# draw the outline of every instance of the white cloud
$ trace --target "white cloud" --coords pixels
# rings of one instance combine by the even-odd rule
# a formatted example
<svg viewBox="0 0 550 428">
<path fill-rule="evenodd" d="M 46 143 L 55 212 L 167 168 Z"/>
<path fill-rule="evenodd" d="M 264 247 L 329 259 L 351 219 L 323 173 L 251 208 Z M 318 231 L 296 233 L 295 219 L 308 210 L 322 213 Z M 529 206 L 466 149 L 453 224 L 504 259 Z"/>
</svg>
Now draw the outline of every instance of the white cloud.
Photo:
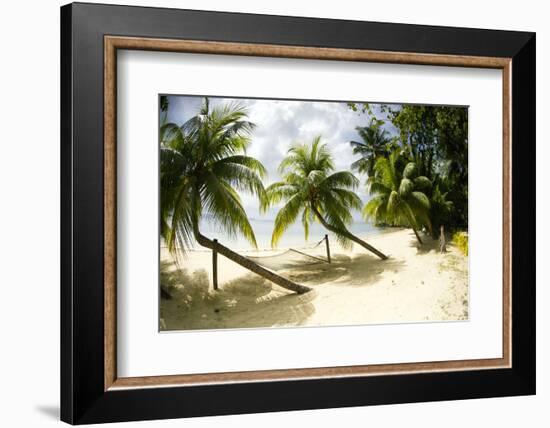
<svg viewBox="0 0 550 428">
<path fill-rule="evenodd" d="M 366 125 L 367 118 L 350 110 L 344 102 L 319 102 L 303 101 L 238 99 L 249 108 L 249 120 L 256 124 L 248 154 L 260 160 L 268 170 L 267 185 L 280 179 L 277 169 L 280 162 L 292 144 L 309 142 L 318 135 L 322 135 L 322 141 L 326 143 L 333 155 L 336 170 L 349 170 L 351 164 L 355 159 L 348 141 L 359 139 L 355 127 Z M 169 120 L 179 123 L 183 123 L 195 114 L 201 102 L 201 97 L 170 97 L 170 111 Z M 243 205 L 252 217 L 258 216 L 258 202 L 253 196 L 242 194 Z M 364 186 L 365 176 L 358 176 L 361 180 L 361 186 L 357 192 L 364 201 L 369 200 Z M 217 105 L 236 100 L 225 98 L 211 98 L 211 105 Z M 270 218 L 274 217 L 276 210 L 272 210 L 266 215 Z"/>
</svg>

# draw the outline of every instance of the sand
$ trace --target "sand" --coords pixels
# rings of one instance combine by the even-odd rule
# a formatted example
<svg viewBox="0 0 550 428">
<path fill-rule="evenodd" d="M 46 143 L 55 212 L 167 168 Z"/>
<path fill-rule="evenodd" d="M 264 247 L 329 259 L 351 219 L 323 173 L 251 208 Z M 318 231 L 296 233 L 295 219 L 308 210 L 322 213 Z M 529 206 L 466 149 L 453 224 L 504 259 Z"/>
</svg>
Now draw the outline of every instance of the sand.
<svg viewBox="0 0 550 428">
<path fill-rule="evenodd" d="M 468 319 L 468 259 L 451 244 L 447 244 L 448 253 L 438 253 L 438 242 L 427 236 L 423 236 L 424 244 L 419 247 L 412 230 L 402 229 L 364 238 L 371 244 L 390 256 L 389 260 L 382 261 L 356 244 L 352 250 L 345 250 L 331 243 L 332 262 L 295 266 L 278 272 L 294 281 L 311 287 L 313 291 L 300 295 L 296 295 L 252 273 L 222 256 L 218 256 L 219 290 L 213 292 L 211 276 L 212 257 L 209 251 L 190 251 L 178 268 L 167 251 L 161 250 L 161 279 L 163 286 L 172 296 L 171 300 L 161 299 L 161 325 L 163 330 L 276 327 L 368 324 L 463 320 Z"/>
</svg>

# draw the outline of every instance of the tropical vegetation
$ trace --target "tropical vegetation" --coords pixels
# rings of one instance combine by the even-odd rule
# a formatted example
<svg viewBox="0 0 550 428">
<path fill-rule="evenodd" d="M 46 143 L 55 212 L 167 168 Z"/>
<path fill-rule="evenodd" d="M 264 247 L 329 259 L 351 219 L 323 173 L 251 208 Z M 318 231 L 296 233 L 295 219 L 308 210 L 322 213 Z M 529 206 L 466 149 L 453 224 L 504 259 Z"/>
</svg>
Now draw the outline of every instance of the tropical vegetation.
<svg viewBox="0 0 550 428">
<path fill-rule="evenodd" d="M 259 201 L 265 204 L 265 191 L 262 180 L 266 173 L 264 166 L 257 160 L 245 154 L 254 124 L 248 121 L 246 108 L 239 104 L 228 104 L 212 109 L 206 97 L 199 112 L 182 125 L 166 122 L 162 123 L 160 131 L 161 148 L 160 159 L 161 202 L 160 206 L 161 234 L 169 250 L 175 255 L 191 246 L 194 241 L 207 248 L 214 249 L 224 256 L 254 272 L 284 287 L 300 293 L 309 291 L 308 287 L 301 286 L 283 278 L 203 235 L 200 229 L 201 218 L 206 218 L 217 225 L 229 236 L 240 234 L 256 247 L 255 235 L 241 201 L 238 191 L 247 192 L 258 197 Z M 161 106 L 168 108 L 167 101 L 161 100 Z"/>
<path fill-rule="evenodd" d="M 424 229 L 435 238 L 442 225 L 448 230 L 466 229 L 468 224 L 468 131 L 467 108 L 442 106 L 395 105 L 382 105 L 375 108 L 368 104 L 348 103 L 351 110 L 367 115 L 368 120 L 366 128 L 356 128 L 362 142 L 350 141 L 353 151 L 361 157 L 351 165 L 356 171 L 368 173 L 367 186 L 373 198 L 363 210 L 365 217 L 381 224 L 411 227 L 420 241 L 419 230 Z M 388 128 L 395 137 L 389 138 Z"/>
<path fill-rule="evenodd" d="M 468 235 L 466 232 L 462 231 L 457 231 L 453 233 L 452 237 L 452 241 L 454 244 L 463 254 L 467 256 L 468 254 Z"/>
<path fill-rule="evenodd" d="M 184 249 L 200 235 L 199 224 L 203 215 L 218 224 L 227 235 L 233 236 L 238 233 L 245 237 L 255 247 L 256 240 L 237 190 L 246 191 L 263 199 L 265 193 L 262 179 L 266 173 L 264 166 L 257 160 L 243 154 L 250 142 L 249 134 L 255 125 L 246 120 L 246 110 L 241 106 L 236 104 L 210 109 L 209 102 L 206 98 L 199 113 L 181 126 L 171 123 L 164 123 L 161 128 L 161 233 L 171 251 L 177 248 Z"/>
<path fill-rule="evenodd" d="M 368 177 L 367 184 L 370 191 L 373 196 L 365 206 L 363 212 L 366 217 L 372 219 L 377 223 L 382 223 L 390 225 L 405 225 L 412 228 L 419 243 L 423 244 L 418 231 L 424 227 L 431 231 L 430 210 L 430 201 L 425 192 L 430 189 L 431 183 L 427 177 L 418 175 L 418 168 L 414 162 L 407 162 L 396 149 L 387 157 L 381 157 L 377 158 L 374 168 L 373 174 Z"/>
<path fill-rule="evenodd" d="M 361 156 L 351 164 L 351 168 L 356 170 L 361 173 L 365 173 L 370 176 L 374 174 L 374 168 L 377 158 L 386 156 L 393 149 L 395 140 L 390 137 L 388 131 L 382 127 L 384 122 L 372 116 L 369 125 L 362 127 L 355 127 L 361 141 L 351 141 L 350 144 L 353 149 L 353 154 Z"/>
<path fill-rule="evenodd" d="M 262 207 L 264 211 L 273 205 L 284 202 L 275 219 L 274 228 L 272 236 L 272 245 L 275 246 L 286 230 L 300 217 L 307 239 L 311 222 L 318 221 L 328 230 L 334 233 L 342 246 L 349 247 L 354 242 L 360 245 L 385 260 L 387 256 L 350 232 L 347 227 L 353 220 L 351 211 L 355 209 L 360 210 L 362 205 L 361 198 L 353 191 L 359 184 L 359 180 L 349 171 L 334 171 L 334 164 L 331 154 L 326 145 L 321 143 L 321 137 L 317 136 L 308 144 L 296 144 L 289 150 L 287 155 L 279 165 L 279 171 L 283 180 L 271 184 L 266 190 L 266 197 Z"/>
<path fill-rule="evenodd" d="M 319 135 L 306 143 L 292 145 L 278 167 L 280 180 L 264 188 L 267 172 L 262 162 L 246 154 L 255 125 L 248 118 L 248 111 L 242 104 L 235 102 L 212 107 L 208 98 L 204 98 L 196 114 L 183 124 L 168 121 L 169 98 L 162 96 L 160 100 L 160 233 L 169 250 L 177 259 L 196 243 L 217 252 L 252 271 L 286 288 L 301 293 L 310 290 L 263 267 L 203 234 L 200 222 L 206 220 L 229 237 L 243 236 L 253 247 L 257 247 L 256 237 L 240 196 L 243 192 L 256 198 L 262 213 L 273 207 L 278 207 L 270 243 L 275 247 L 290 226 L 300 220 L 307 240 L 312 222 L 317 222 L 333 234 L 344 248 L 356 243 L 384 260 L 385 254 L 349 231 L 354 211 L 361 211 L 365 219 L 379 225 L 402 226 L 412 229 L 419 243 L 423 243 L 421 232 L 429 233 L 435 238 L 439 230 L 455 231 L 468 228 L 468 129 L 466 108 L 440 106 L 378 105 L 375 109 L 368 104 L 347 104 L 351 109 L 367 116 L 367 125 L 355 128 L 359 139 L 349 142 L 357 158 L 350 168 L 366 178 L 365 184 L 372 197 L 365 206 L 356 192 L 362 184 L 352 171 L 336 170 L 332 154 Z M 453 241 L 467 252 L 467 234 L 454 234 Z"/>
</svg>

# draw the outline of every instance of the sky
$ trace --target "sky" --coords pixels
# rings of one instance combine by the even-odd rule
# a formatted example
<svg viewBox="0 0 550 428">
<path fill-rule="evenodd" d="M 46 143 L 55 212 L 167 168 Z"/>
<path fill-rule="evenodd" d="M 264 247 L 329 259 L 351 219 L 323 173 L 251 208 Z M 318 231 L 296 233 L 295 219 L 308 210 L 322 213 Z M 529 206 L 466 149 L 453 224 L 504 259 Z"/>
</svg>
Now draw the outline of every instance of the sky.
<svg viewBox="0 0 550 428">
<path fill-rule="evenodd" d="M 359 158 L 353 154 L 349 141 L 361 141 L 355 128 L 359 126 L 367 126 L 369 118 L 366 114 L 354 112 L 343 102 L 331 102 L 284 100 L 244 99 L 222 98 L 210 97 L 211 107 L 237 101 L 248 108 L 248 119 L 256 125 L 251 136 L 251 142 L 246 154 L 260 160 L 267 169 L 268 175 L 264 183 L 266 186 L 281 179 L 277 167 L 292 145 L 296 143 L 310 143 L 316 136 L 321 135 L 321 141 L 327 145 L 333 156 L 336 171 L 350 170 L 350 164 Z M 197 113 L 203 100 L 201 96 L 169 96 L 168 121 L 181 125 Z M 272 207 L 268 213 L 260 215 L 258 208 L 258 200 L 253 196 L 241 193 L 243 204 L 250 218 L 275 219 L 278 207 Z M 365 184 L 366 176 L 354 172 L 361 182 L 356 192 L 365 203 L 369 198 Z M 387 122 L 385 126 L 389 133 L 394 135 L 395 129 Z M 379 105 L 371 104 L 374 112 L 379 114 Z M 357 220 L 361 219 L 360 212 L 355 212 L 353 217 Z M 376 115 L 382 119 L 381 114 Z"/>
</svg>

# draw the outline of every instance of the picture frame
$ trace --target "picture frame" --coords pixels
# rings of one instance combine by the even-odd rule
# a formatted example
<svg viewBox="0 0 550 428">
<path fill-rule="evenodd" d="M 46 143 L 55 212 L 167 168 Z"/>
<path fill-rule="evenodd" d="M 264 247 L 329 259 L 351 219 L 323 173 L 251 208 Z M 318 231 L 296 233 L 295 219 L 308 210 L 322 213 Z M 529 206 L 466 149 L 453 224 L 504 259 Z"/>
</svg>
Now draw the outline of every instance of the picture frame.
<svg viewBox="0 0 550 428">
<path fill-rule="evenodd" d="M 533 33 L 214 12 L 74 3 L 61 7 L 61 420 L 76 424 L 385 404 L 535 394 L 535 37 Z M 503 289 L 503 358 L 375 365 L 330 367 L 119 378 L 116 369 L 117 333 L 117 298 L 116 294 L 117 258 L 116 79 L 118 50 L 133 50 L 401 64 L 436 65 L 499 69 L 503 72 Z"/>
</svg>

